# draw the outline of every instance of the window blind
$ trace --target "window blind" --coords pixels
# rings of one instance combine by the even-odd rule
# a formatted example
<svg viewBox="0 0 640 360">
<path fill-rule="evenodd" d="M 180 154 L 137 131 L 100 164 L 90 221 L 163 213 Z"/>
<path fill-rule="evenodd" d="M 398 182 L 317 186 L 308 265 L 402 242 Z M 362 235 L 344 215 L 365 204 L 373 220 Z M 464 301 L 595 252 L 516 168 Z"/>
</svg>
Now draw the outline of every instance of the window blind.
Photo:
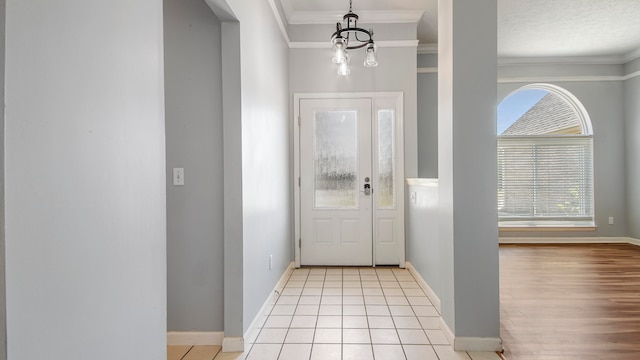
<svg viewBox="0 0 640 360">
<path fill-rule="evenodd" d="M 498 210 L 500 221 L 519 220 L 568 220 L 572 221 L 593 219 L 593 173 L 592 164 L 593 148 L 591 136 L 506 136 L 498 138 Z"/>
</svg>

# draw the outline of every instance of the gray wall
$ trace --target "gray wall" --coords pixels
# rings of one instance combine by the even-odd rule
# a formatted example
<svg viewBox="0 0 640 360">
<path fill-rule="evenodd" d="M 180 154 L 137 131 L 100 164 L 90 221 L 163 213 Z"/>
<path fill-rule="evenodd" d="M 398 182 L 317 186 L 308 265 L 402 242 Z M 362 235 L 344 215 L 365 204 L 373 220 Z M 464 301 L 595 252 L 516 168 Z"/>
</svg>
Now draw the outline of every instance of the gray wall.
<svg viewBox="0 0 640 360">
<path fill-rule="evenodd" d="M 465 2 L 442 0 L 438 4 L 438 64 L 439 68 L 438 87 L 438 123 L 439 229 L 442 289 L 442 317 L 457 337 L 470 337 L 491 338 L 482 347 L 486 351 L 500 348 L 499 339 L 500 331 L 497 208 L 496 114 L 497 40 L 497 1 Z M 461 349 L 457 341 L 453 348 Z"/>
<path fill-rule="evenodd" d="M 417 125 L 418 137 L 418 176 L 421 178 L 438 178 L 438 124 L 437 120 L 438 108 L 438 98 L 437 89 L 438 75 L 436 71 L 435 73 L 421 73 L 417 74 L 417 107 L 418 121 Z M 419 60 L 423 56 L 418 56 Z"/>
<path fill-rule="evenodd" d="M 419 69 L 422 68 L 437 68 L 438 62 L 438 57 L 437 53 L 428 53 L 424 54 L 419 54 L 417 60 L 417 65 Z"/>
<path fill-rule="evenodd" d="M 625 158 L 627 166 L 632 165 L 626 154 L 623 139 L 625 135 L 625 108 L 628 115 L 635 103 L 631 101 L 626 101 L 626 109 L 623 105 L 623 98 L 630 99 L 628 92 L 634 89 L 630 86 L 634 80 L 627 81 L 625 86 L 622 81 L 609 81 L 597 80 L 596 76 L 620 76 L 624 74 L 622 65 L 584 65 L 576 66 L 547 64 L 545 65 L 518 65 L 500 66 L 498 76 L 501 81 L 498 85 L 498 101 L 502 101 L 507 95 L 521 87 L 532 82 L 544 82 L 560 86 L 571 92 L 582 102 L 590 116 L 594 131 L 594 173 L 595 209 L 597 232 L 503 232 L 500 236 L 511 237 L 613 237 L 627 236 L 627 196 L 625 196 L 625 184 L 631 184 L 629 176 L 625 180 Z M 419 169 L 420 177 L 434 177 L 433 145 L 439 140 L 431 135 L 431 128 L 437 128 L 437 119 L 430 107 L 432 93 L 437 91 L 437 76 L 433 74 L 418 74 L 418 92 Z M 578 77 L 594 77 L 589 81 L 554 81 L 567 76 Z M 427 55 L 420 55 L 418 63 L 425 67 L 434 65 Z M 614 225 L 608 225 L 609 216 L 614 216 Z M 530 79 L 530 82 L 512 82 L 522 78 Z M 626 65 L 629 70 L 634 69 L 635 62 Z M 629 116 L 627 116 L 627 128 L 629 125 Z"/>
<path fill-rule="evenodd" d="M 583 104 L 589 115 L 592 123 L 594 136 L 594 191 L 596 231 L 584 232 L 547 232 L 543 233 L 529 232 L 524 233 L 514 232 L 501 233 L 502 236 L 551 237 L 559 236 L 568 237 L 608 237 L 627 236 L 625 182 L 624 115 L 623 99 L 624 97 L 622 81 L 600 81 L 570 82 L 544 81 L 561 87 L 572 93 Z M 510 93 L 528 83 L 512 83 L 508 84 L 498 84 L 499 102 Z M 609 216 L 614 216 L 614 225 L 608 225 Z"/>
<path fill-rule="evenodd" d="M 640 160 L 640 141 L 637 140 L 640 138 L 640 77 L 635 77 L 624 82 L 625 101 L 624 99 L 625 118 L 626 162 L 626 190 L 628 225 L 629 236 L 640 240 Z"/>
<path fill-rule="evenodd" d="M 7 358 L 6 349 L 6 297 L 5 266 L 5 199 L 4 188 L 5 180 L 4 167 L 5 163 L 4 144 L 4 135 L 5 82 L 5 20 L 6 0 L 0 0 L 0 360 L 4 360 Z"/>
<path fill-rule="evenodd" d="M 418 122 L 417 126 L 418 132 L 418 176 L 421 178 L 438 178 L 438 132 L 437 124 L 438 108 L 438 85 L 437 62 L 438 58 L 437 54 L 418 54 L 417 61 L 418 70 L 428 70 L 436 72 L 422 73 L 417 73 L 417 106 Z"/>
<path fill-rule="evenodd" d="M 8 359 L 125 359 L 156 360 L 166 358 L 166 210 L 163 69 L 162 3 L 155 0 L 115 0 L 104 2 L 77 0 L 22 0 L 8 2 L 6 9 L 5 165 L 6 257 L 6 290 Z"/>
<path fill-rule="evenodd" d="M 375 68 L 366 68 L 357 61 L 352 61 L 350 76 L 346 77 L 338 75 L 336 65 L 331 62 L 331 49 L 290 49 L 290 88 L 291 96 L 296 93 L 364 92 L 404 92 L 404 120 L 405 178 L 416 177 L 418 173 L 417 140 L 417 105 L 416 49 L 409 47 L 379 48 L 377 53 L 379 66 Z"/>
<path fill-rule="evenodd" d="M 222 331 L 224 326 L 223 239 L 223 190 L 222 99 L 221 32 L 220 23 L 211 9 L 201 0 L 164 0 L 165 83 L 167 198 L 167 312 L 169 331 Z M 185 186 L 174 186 L 172 180 L 172 168 L 185 168 Z"/>
<path fill-rule="evenodd" d="M 336 29 L 335 24 L 320 24 L 316 25 L 304 24 L 293 24 L 289 26 L 290 30 L 289 35 L 292 42 L 320 42 L 326 44 L 328 50 L 330 47 L 330 43 L 331 35 Z M 374 41 L 395 40 L 407 40 L 416 39 L 417 29 L 416 23 L 407 23 L 371 24 L 359 23 L 358 27 L 366 29 L 374 28 Z"/>
<path fill-rule="evenodd" d="M 235 337 L 243 335 L 243 296 L 244 288 L 240 285 L 243 280 L 243 249 L 242 166 L 237 165 L 242 163 L 242 134 L 241 65 L 239 61 L 241 44 L 240 25 L 238 21 L 223 21 L 222 26 L 223 109 L 224 185 L 224 328 L 225 336 L 231 336 Z"/>
<path fill-rule="evenodd" d="M 406 244 L 407 258 L 439 298 L 443 293 L 441 273 L 440 242 L 438 234 L 438 179 L 426 179 L 427 181 L 420 184 L 407 185 L 407 196 L 406 201 L 408 210 L 406 215 L 407 219 Z M 415 193 L 415 202 L 411 201 L 410 196 Z"/>
</svg>

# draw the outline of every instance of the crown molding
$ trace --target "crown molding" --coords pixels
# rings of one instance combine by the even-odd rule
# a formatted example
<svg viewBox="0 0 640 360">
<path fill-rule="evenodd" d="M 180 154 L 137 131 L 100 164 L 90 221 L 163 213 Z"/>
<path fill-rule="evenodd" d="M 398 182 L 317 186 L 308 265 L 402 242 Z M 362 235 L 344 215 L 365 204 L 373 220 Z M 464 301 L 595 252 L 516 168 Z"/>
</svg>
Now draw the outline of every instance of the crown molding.
<svg viewBox="0 0 640 360">
<path fill-rule="evenodd" d="M 390 41 L 375 41 L 376 46 L 380 48 L 407 47 L 418 47 L 418 40 L 392 40 Z M 290 42 L 289 45 L 290 48 L 299 49 L 328 49 L 332 47 L 331 43 L 328 40 L 323 42 Z"/>
<path fill-rule="evenodd" d="M 412 47 L 417 48 L 419 45 L 419 40 L 382 40 L 378 41 L 375 41 L 376 46 L 379 47 L 383 48 L 402 47 Z"/>
<path fill-rule="evenodd" d="M 275 5 L 275 0 L 268 0 L 268 2 L 271 8 L 284 40 L 289 48 L 291 47 L 291 42 L 282 18 L 276 4 Z M 281 4 L 282 6 L 282 1 Z"/>
<path fill-rule="evenodd" d="M 498 66 L 525 65 L 606 65 L 621 65 L 633 60 L 640 58 L 640 48 L 623 55 L 591 56 L 585 56 L 577 57 L 573 56 L 563 57 L 498 57 Z M 437 54 L 437 44 L 420 44 L 418 47 L 418 54 Z"/>
<path fill-rule="evenodd" d="M 418 54 L 437 54 L 438 50 L 438 45 L 436 44 L 421 44 L 419 45 L 418 46 L 418 51 L 417 49 Z"/>
<path fill-rule="evenodd" d="M 530 77 L 524 77 L 520 78 L 516 77 L 504 77 L 498 78 L 498 83 L 535 83 L 558 82 L 592 82 L 615 81 L 625 81 L 640 76 L 640 70 L 635 72 L 621 76 L 596 76 L 552 76 Z"/>
<path fill-rule="evenodd" d="M 423 17 L 424 10 L 364 10 L 358 11 L 358 15 L 363 23 L 370 24 L 393 23 L 416 23 Z M 342 21 L 345 11 L 293 11 L 290 15 L 289 24 L 301 25 L 322 24 L 334 24 Z"/>
<path fill-rule="evenodd" d="M 623 64 L 626 62 L 623 56 L 619 55 L 610 55 L 606 56 L 582 56 L 552 57 L 498 57 L 498 65 L 506 66 L 511 65 L 529 65 L 552 64 L 570 64 L 574 65 L 579 64 L 597 64 L 606 65 L 604 64 L 615 65 Z"/>
<path fill-rule="evenodd" d="M 502 77 L 497 80 L 498 83 L 536 83 L 559 82 L 587 82 L 610 81 L 626 81 L 640 76 L 640 70 L 623 76 L 580 76 L 556 77 L 552 76 L 540 77 Z M 436 67 L 417 67 L 417 73 L 419 74 L 438 73 L 438 68 Z"/>
<path fill-rule="evenodd" d="M 288 24 L 290 24 L 291 14 L 294 12 L 293 7 L 292 0 L 278 0 L 283 10 Z"/>
<path fill-rule="evenodd" d="M 623 78 L 623 80 L 627 80 L 640 76 L 640 70 L 626 75 Z"/>
<path fill-rule="evenodd" d="M 332 47 L 331 43 L 327 41 L 328 42 L 292 42 L 289 44 L 289 48 L 294 49 L 328 49 Z"/>
<path fill-rule="evenodd" d="M 635 60 L 639 58 L 640 58 L 640 48 L 637 49 L 631 51 L 627 53 L 623 56 L 625 63 L 628 62 Z"/>
<path fill-rule="evenodd" d="M 436 67 L 421 67 L 417 68 L 417 74 L 423 74 L 436 73 L 438 72 L 438 68 Z"/>
<path fill-rule="evenodd" d="M 592 82 L 615 81 L 621 81 L 626 80 L 624 76 L 542 76 L 540 77 L 502 77 L 498 78 L 498 83 L 536 83 L 559 82 Z"/>
</svg>

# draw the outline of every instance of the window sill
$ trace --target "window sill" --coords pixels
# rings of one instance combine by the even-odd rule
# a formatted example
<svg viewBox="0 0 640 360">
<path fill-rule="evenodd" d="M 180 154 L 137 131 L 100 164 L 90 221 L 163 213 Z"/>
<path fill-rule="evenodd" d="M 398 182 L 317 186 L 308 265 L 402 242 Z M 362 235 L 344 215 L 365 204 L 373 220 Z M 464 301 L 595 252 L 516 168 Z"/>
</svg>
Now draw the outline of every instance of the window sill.
<svg viewBox="0 0 640 360">
<path fill-rule="evenodd" d="M 499 222 L 499 231 L 502 232 L 573 232 L 596 231 L 598 227 L 591 221 L 576 221 L 574 222 L 568 221 L 506 221 L 504 222 Z"/>
</svg>

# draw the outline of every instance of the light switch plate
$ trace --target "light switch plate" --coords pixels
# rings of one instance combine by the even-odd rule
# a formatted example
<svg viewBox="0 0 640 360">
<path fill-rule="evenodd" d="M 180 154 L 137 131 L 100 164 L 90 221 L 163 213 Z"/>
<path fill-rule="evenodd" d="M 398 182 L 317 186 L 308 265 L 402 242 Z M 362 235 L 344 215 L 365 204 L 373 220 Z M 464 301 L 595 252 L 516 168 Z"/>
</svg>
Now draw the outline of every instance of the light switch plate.
<svg viewBox="0 0 640 360">
<path fill-rule="evenodd" d="M 178 186 L 184 185 L 184 168 L 173 168 L 173 185 L 180 185 Z"/>
</svg>

